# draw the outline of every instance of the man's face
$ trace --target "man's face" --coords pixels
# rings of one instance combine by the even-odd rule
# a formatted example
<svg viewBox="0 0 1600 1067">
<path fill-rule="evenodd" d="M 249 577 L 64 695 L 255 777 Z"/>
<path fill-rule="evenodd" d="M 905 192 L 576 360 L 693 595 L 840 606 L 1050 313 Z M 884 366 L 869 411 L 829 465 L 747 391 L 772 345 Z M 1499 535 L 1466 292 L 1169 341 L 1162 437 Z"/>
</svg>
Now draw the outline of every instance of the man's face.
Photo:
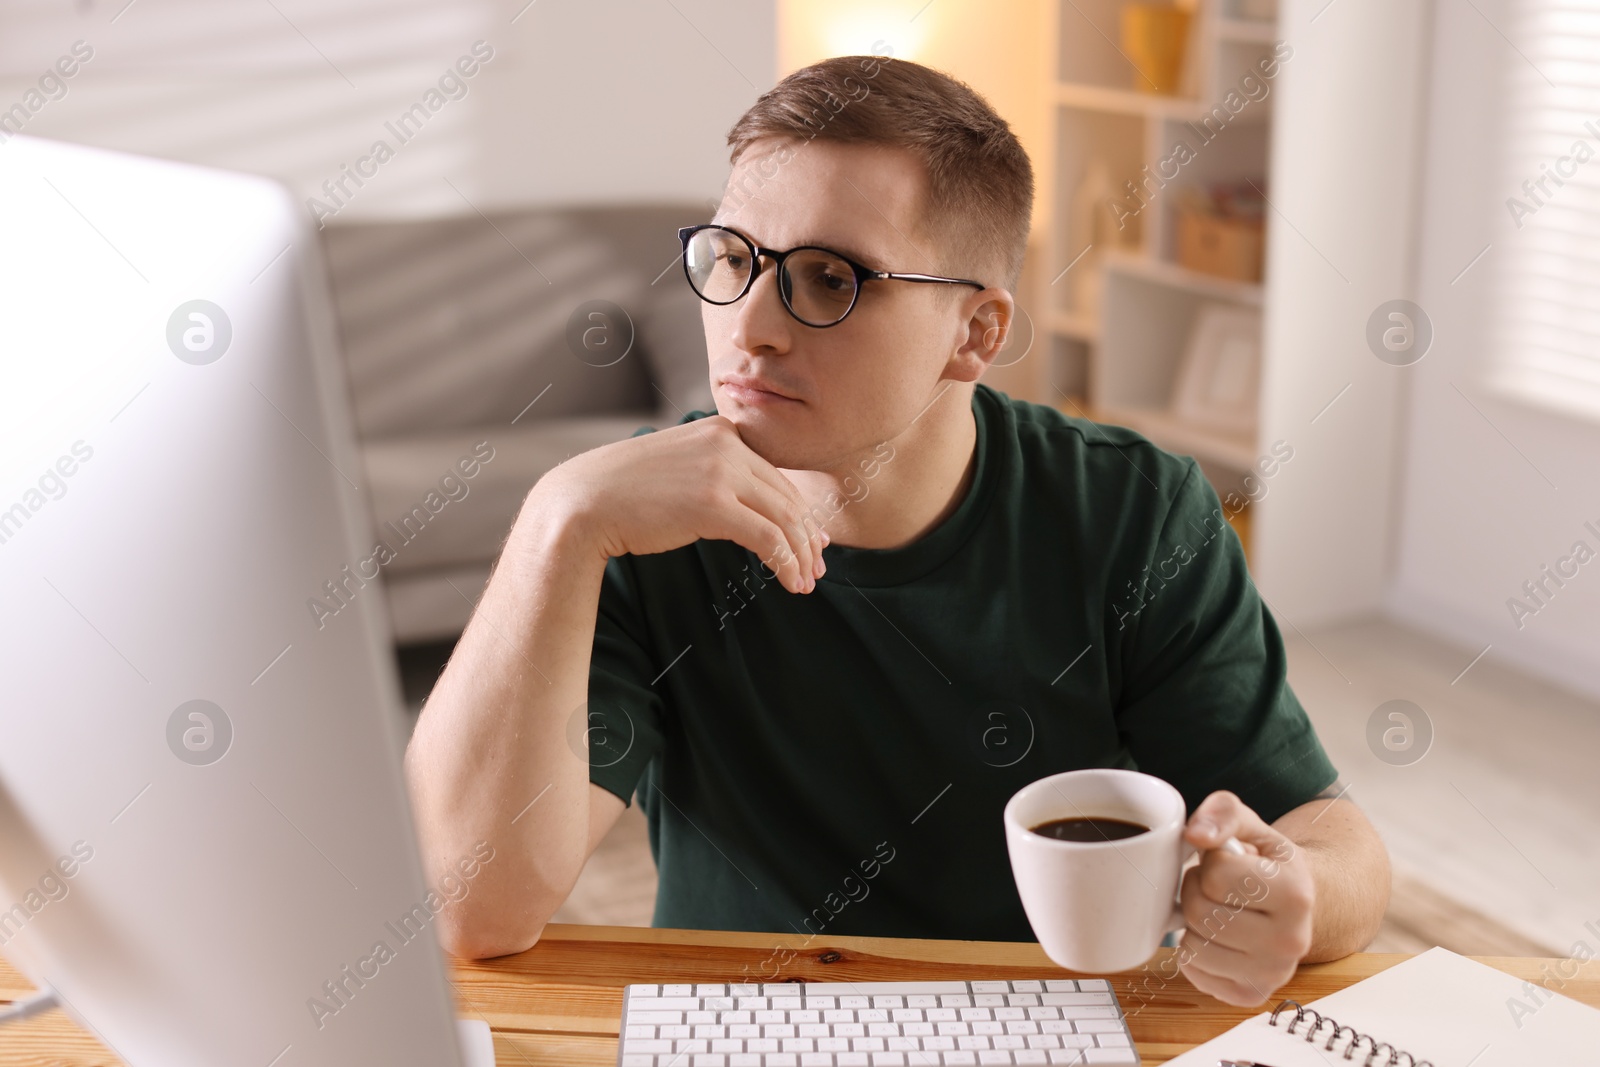
<svg viewBox="0 0 1600 1067">
<path fill-rule="evenodd" d="M 864 281 L 855 308 L 837 325 L 819 329 L 799 323 L 783 306 L 771 260 L 765 258 L 751 291 L 731 305 L 701 304 L 717 412 L 734 421 L 750 448 L 780 469 L 827 470 L 901 433 L 940 391 L 949 359 L 968 336 L 964 307 L 976 288 L 893 280 Z M 735 229 L 762 247 L 781 250 L 815 244 L 844 254 L 874 269 L 974 278 L 968 264 L 945 265 L 920 219 L 928 179 L 920 162 L 908 150 L 823 142 L 788 143 L 787 162 L 762 161 L 781 146 L 771 139 L 755 142 L 742 153 L 730 177 L 729 191 L 713 222 Z M 728 376 L 760 379 L 794 399 L 756 402 L 723 381 Z"/>
</svg>

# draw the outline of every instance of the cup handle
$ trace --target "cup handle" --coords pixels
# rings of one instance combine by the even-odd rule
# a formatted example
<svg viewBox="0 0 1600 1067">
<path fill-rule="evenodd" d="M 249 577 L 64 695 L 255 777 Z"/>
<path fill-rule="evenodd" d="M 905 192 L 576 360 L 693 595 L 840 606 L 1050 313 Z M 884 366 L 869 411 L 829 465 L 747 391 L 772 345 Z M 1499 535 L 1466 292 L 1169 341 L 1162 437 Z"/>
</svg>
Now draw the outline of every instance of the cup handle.
<svg viewBox="0 0 1600 1067">
<path fill-rule="evenodd" d="M 1186 930 L 1187 923 L 1180 906 L 1175 902 L 1172 907 L 1166 929 L 1167 934 Z M 1229 836 L 1218 846 L 1219 850 L 1238 855 L 1249 855 L 1249 851 L 1234 836 Z M 1183 855 L 1180 864 L 1180 870 L 1198 850 L 1186 840 L 1182 840 Z"/>
</svg>

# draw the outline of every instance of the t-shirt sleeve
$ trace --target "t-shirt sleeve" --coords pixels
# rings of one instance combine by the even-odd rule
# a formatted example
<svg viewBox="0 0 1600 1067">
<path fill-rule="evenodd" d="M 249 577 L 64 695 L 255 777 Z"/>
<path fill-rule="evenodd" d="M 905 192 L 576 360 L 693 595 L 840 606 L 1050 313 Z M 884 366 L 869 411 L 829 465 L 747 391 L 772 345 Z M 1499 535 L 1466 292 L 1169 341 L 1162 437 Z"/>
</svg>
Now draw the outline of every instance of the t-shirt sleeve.
<svg viewBox="0 0 1600 1067">
<path fill-rule="evenodd" d="M 1190 812 L 1213 790 L 1231 790 L 1269 823 L 1312 798 L 1338 777 L 1287 677 L 1287 660 L 1281 635 L 1250 577 L 1240 540 L 1223 516 L 1220 499 L 1193 459 L 1187 459 L 1189 470 L 1179 486 L 1149 557 L 1134 560 L 1136 597 L 1124 597 L 1115 604 L 1106 623 L 1112 633 L 1122 632 L 1123 686 L 1117 714 L 1119 730 L 1138 768 L 1170 782 L 1182 792 Z"/>
<path fill-rule="evenodd" d="M 607 560 L 600 595 L 589 676 L 587 722 L 587 742 L 591 782 L 605 788 L 629 804 L 644 771 L 662 748 L 663 700 L 652 684 L 661 671 L 650 654 L 643 613 L 639 605 L 632 557 L 624 556 Z"/>
</svg>

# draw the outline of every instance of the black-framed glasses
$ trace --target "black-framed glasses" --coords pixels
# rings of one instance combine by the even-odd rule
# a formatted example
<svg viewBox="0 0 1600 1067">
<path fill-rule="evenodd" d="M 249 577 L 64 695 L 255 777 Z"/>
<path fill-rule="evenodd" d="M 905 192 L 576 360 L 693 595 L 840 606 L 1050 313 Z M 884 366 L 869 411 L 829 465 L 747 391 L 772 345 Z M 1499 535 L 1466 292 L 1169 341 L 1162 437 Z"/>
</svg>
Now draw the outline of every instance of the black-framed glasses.
<svg viewBox="0 0 1600 1067">
<path fill-rule="evenodd" d="M 750 290 L 760 272 L 761 257 L 773 260 L 782 302 L 792 316 L 805 325 L 821 328 L 837 325 L 850 313 L 858 299 L 862 282 L 872 279 L 969 285 L 981 290 L 988 287 L 975 280 L 873 270 L 833 250 L 815 246 L 802 246 L 782 251 L 759 247 L 739 232 L 714 224 L 703 224 L 679 229 L 685 274 L 692 288 L 702 300 L 718 306 L 735 302 Z"/>
</svg>

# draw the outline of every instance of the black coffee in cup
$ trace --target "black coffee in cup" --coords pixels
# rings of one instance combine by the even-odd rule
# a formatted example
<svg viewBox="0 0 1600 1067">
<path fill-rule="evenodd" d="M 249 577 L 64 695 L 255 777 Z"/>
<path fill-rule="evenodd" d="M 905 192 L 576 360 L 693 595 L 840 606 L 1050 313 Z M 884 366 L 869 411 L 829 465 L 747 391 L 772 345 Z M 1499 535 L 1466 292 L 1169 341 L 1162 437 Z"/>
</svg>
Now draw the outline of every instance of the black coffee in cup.
<svg viewBox="0 0 1600 1067">
<path fill-rule="evenodd" d="M 1047 821 L 1031 827 L 1031 831 L 1052 839 L 1079 842 L 1095 842 L 1125 839 L 1148 832 L 1149 827 L 1139 823 L 1120 819 L 1104 817 L 1074 817 Z"/>
</svg>

